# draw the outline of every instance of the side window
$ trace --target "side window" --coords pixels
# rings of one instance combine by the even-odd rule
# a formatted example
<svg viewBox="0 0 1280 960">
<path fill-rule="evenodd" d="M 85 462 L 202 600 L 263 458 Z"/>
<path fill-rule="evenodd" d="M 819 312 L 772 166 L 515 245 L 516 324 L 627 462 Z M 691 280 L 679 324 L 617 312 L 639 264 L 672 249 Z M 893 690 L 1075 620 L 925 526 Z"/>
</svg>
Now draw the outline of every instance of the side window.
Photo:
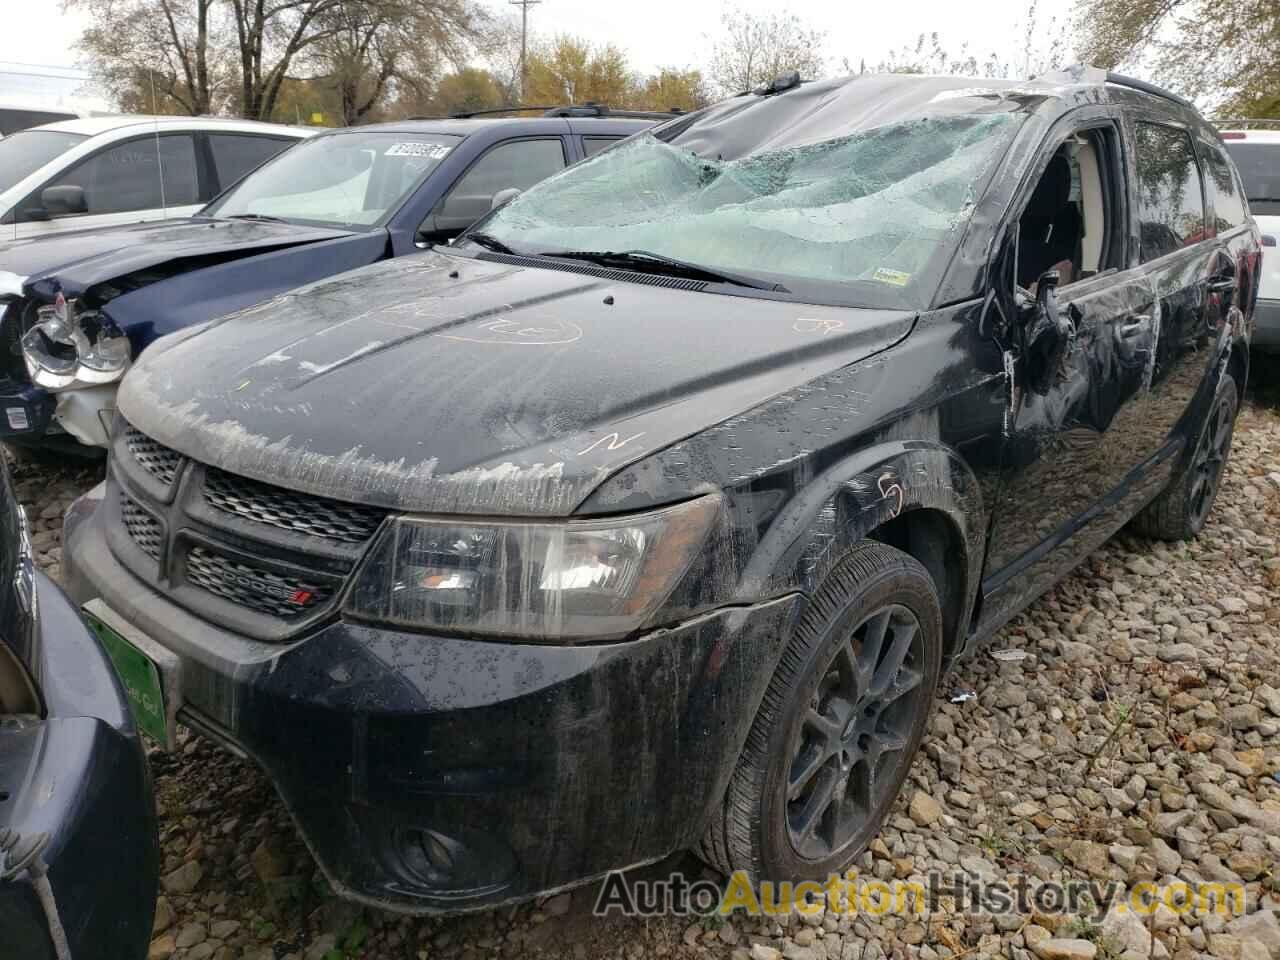
<svg viewBox="0 0 1280 960">
<path fill-rule="evenodd" d="M 244 134 L 232 134 L 210 133 L 208 137 L 213 155 L 218 182 L 221 189 L 225 189 L 295 142 L 287 139 L 263 137 Z"/>
<path fill-rule="evenodd" d="M 1017 283 L 1029 290 L 1043 272 L 1056 268 L 1063 286 L 1121 265 L 1123 246 L 1116 234 L 1117 186 L 1113 162 L 1117 134 L 1113 126 L 1079 131 L 1057 147 L 1034 189 L 1019 219 Z"/>
<path fill-rule="evenodd" d="M 23 210 L 42 207 L 41 191 L 50 187 L 67 186 L 83 189 L 85 208 L 81 215 L 93 215 L 141 211 L 200 203 L 193 136 L 185 134 L 141 137 L 107 148 L 83 161 L 45 185 L 19 207 Z M 161 190 L 161 169 L 164 183 L 163 197 Z"/>
<path fill-rule="evenodd" d="M 587 137 L 583 136 L 583 145 L 585 156 L 589 157 L 594 155 L 618 142 L 620 138 L 604 137 Z"/>
<path fill-rule="evenodd" d="M 508 188 L 524 190 L 563 168 L 565 163 L 562 141 L 558 138 L 513 141 L 492 148 L 470 167 L 444 198 L 436 214 L 436 227 L 441 230 L 462 230 L 489 211 L 494 195 Z"/>
<path fill-rule="evenodd" d="M 1201 141 L 1200 146 L 1205 169 L 1205 184 L 1214 214 L 1214 232 L 1227 232 L 1245 223 L 1247 218 L 1243 192 L 1232 165 L 1222 148 Z"/>
<path fill-rule="evenodd" d="M 1138 215 L 1141 241 L 1140 260 L 1148 262 L 1205 239 L 1206 227 L 1200 177 L 1189 137 L 1184 131 L 1159 124 L 1140 122 L 1136 124 L 1136 153 L 1138 184 Z"/>
</svg>

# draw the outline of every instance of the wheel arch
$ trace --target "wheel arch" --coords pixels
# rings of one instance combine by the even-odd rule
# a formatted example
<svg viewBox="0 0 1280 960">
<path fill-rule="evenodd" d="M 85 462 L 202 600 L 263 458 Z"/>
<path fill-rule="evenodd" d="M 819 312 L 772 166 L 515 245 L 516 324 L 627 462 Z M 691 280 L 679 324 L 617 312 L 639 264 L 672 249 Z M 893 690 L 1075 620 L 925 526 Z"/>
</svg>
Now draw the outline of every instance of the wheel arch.
<svg viewBox="0 0 1280 960">
<path fill-rule="evenodd" d="M 885 442 L 843 458 L 812 479 L 776 516 L 749 563 L 743 579 L 744 591 L 751 592 L 771 586 L 796 588 L 811 596 L 850 546 L 870 538 L 900 549 L 921 562 L 933 577 L 943 608 L 947 663 L 963 652 L 980 580 L 987 523 L 983 494 L 973 471 L 955 449 L 941 443 L 911 440 Z"/>
</svg>

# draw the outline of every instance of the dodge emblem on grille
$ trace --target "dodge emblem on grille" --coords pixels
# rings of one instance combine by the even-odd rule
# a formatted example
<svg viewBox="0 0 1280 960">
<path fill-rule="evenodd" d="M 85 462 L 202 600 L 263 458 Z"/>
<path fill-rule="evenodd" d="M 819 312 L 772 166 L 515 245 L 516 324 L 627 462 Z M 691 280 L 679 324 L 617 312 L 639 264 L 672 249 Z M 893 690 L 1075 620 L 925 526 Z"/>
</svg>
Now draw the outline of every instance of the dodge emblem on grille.
<svg viewBox="0 0 1280 960">
<path fill-rule="evenodd" d="M 256 591 L 266 596 L 287 602 L 300 607 L 305 606 L 314 598 L 314 588 L 280 584 L 264 578 L 256 577 L 244 573 L 237 572 L 225 574 L 225 579 L 243 588 Z"/>
</svg>

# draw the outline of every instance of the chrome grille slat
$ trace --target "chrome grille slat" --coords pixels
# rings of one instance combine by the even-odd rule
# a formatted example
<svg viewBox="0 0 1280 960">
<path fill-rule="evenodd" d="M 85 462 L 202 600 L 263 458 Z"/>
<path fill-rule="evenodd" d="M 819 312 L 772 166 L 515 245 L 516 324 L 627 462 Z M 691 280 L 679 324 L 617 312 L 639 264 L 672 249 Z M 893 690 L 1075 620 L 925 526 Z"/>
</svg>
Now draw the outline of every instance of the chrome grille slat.
<svg viewBox="0 0 1280 960">
<path fill-rule="evenodd" d="M 193 546 L 186 556 L 186 579 L 205 590 L 241 606 L 264 614 L 292 619 L 328 602 L 334 592 L 328 587 L 283 575 L 249 562 L 238 560 L 202 546 Z"/>
<path fill-rule="evenodd" d="M 136 461 L 154 477 L 167 486 L 171 486 L 184 460 L 182 455 L 161 444 L 131 426 L 127 428 L 125 441 L 127 448 Z"/>
<path fill-rule="evenodd" d="M 370 539 L 386 515 L 386 511 L 295 492 L 235 475 L 210 467 L 206 471 L 203 493 L 206 502 L 216 509 L 245 520 L 300 534 L 351 544 L 363 544 Z"/>
<path fill-rule="evenodd" d="M 158 561 L 163 538 L 161 525 L 158 520 L 125 493 L 120 491 L 120 509 L 126 532 L 143 553 Z"/>
</svg>

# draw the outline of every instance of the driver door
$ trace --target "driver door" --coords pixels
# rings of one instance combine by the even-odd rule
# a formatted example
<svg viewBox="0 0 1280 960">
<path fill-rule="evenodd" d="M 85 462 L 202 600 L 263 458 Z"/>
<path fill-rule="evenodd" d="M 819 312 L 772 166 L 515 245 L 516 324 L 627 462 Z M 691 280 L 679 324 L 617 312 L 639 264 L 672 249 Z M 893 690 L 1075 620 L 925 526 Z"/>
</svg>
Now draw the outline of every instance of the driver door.
<svg viewBox="0 0 1280 960">
<path fill-rule="evenodd" d="M 1119 125 L 1111 119 L 1096 119 L 1061 134 L 1046 146 L 1034 184 L 1016 206 L 1016 268 L 1001 272 L 1018 285 L 1019 315 L 1011 319 L 1004 347 L 1011 384 L 1006 443 L 984 574 L 983 620 L 1002 623 L 1046 589 L 1128 517 L 1115 501 L 1126 499 L 1130 475 L 1157 447 L 1143 421 L 1143 408 L 1154 374 L 1159 331 L 1147 280 L 1131 264 L 1126 178 Z"/>
<path fill-rule="evenodd" d="M 494 197 L 503 190 L 511 189 L 524 190 L 564 168 L 567 162 L 563 138 L 557 136 L 512 140 L 495 145 L 477 159 L 447 192 L 424 222 L 419 237 L 426 242 L 443 242 L 457 236 L 491 209 Z"/>
<path fill-rule="evenodd" d="M 103 148 L 52 179 L 16 206 L 15 239 L 35 238 L 73 230 L 84 230 L 192 215 L 202 208 L 195 136 L 189 132 L 138 137 Z M 42 191 L 51 187 L 72 187 L 82 191 L 84 206 L 79 211 L 51 213 L 43 209 Z"/>
</svg>

